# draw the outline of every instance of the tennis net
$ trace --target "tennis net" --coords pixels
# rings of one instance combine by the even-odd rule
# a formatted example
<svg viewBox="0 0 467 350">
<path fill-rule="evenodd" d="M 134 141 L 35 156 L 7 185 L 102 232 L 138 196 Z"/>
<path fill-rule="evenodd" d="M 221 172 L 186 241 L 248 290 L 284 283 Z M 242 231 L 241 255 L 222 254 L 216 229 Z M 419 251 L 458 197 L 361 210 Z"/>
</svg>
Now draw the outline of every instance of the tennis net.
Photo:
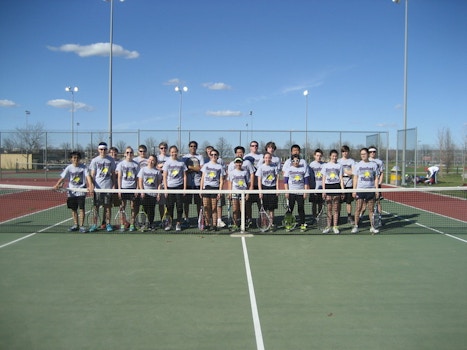
<svg viewBox="0 0 467 350">
<path fill-rule="evenodd" d="M 458 235 L 467 235 L 467 187 L 427 187 L 420 188 L 384 188 L 380 190 L 381 196 L 379 212 L 370 212 L 371 201 L 363 201 L 362 214 L 355 217 L 356 203 L 354 199 L 348 207 L 344 197 L 353 190 L 343 190 L 337 196 L 337 206 L 333 206 L 333 200 L 327 197 L 323 200 L 323 190 L 307 190 L 302 192 L 307 196 L 302 202 L 303 195 L 289 195 L 288 201 L 286 196 L 289 192 L 285 190 L 263 192 L 263 211 L 258 198 L 259 190 L 238 192 L 207 190 L 202 193 L 220 193 L 221 211 L 221 221 L 217 221 L 218 225 L 204 215 L 205 221 L 201 231 L 199 224 L 200 217 L 196 203 L 200 190 L 171 190 L 167 192 L 163 190 L 154 191 L 130 190 L 120 191 L 127 194 L 135 193 L 140 197 L 143 192 L 145 197 L 153 195 L 157 201 L 150 201 L 149 206 L 141 206 L 142 200 L 137 201 L 135 207 L 140 212 L 144 212 L 151 224 L 140 230 L 136 228 L 135 233 L 174 234 L 178 233 L 191 234 L 291 234 L 308 235 L 328 233 L 351 234 L 357 233 L 361 235 L 376 233 L 381 235 L 392 234 L 425 234 L 434 233 Z M 72 211 L 67 208 L 67 191 L 56 191 L 52 187 L 0 184 L 0 232 L 26 234 L 34 232 L 65 233 L 73 226 Z M 82 223 L 88 232 L 93 223 L 97 225 L 95 232 L 99 234 L 125 232 L 129 231 L 129 225 L 134 224 L 129 202 L 124 211 L 118 199 L 118 190 L 106 190 L 112 200 L 110 217 L 107 221 L 102 207 L 98 212 L 98 216 L 90 219 L 96 212 L 92 194 L 86 193 L 85 199 L 85 215 Z M 167 214 L 166 210 L 169 199 L 164 197 L 166 193 L 179 194 L 182 201 L 190 201 L 187 221 L 183 212 L 180 217 L 181 231 L 176 231 L 177 213 L 176 204 L 174 211 Z M 164 216 L 169 216 L 172 221 L 170 229 L 164 229 Z M 359 196 L 374 192 L 370 190 L 361 190 Z M 270 220 L 258 220 L 262 212 Z M 148 210 L 152 205 L 154 212 L 153 220 Z M 358 232 L 354 232 L 355 221 L 358 221 Z M 112 231 L 107 231 L 107 222 L 112 226 Z M 369 231 L 374 225 L 379 232 Z"/>
</svg>

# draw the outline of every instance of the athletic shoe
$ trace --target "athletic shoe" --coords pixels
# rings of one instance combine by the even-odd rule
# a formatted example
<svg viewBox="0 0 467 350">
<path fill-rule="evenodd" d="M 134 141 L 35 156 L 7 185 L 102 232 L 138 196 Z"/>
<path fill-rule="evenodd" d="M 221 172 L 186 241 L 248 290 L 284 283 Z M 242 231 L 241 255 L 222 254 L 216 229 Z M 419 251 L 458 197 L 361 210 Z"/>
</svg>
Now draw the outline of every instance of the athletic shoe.
<svg viewBox="0 0 467 350">
<path fill-rule="evenodd" d="M 106 229 L 106 224 L 104 223 L 102 223 L 100 227 L 100 229 Z"/>
<path fill-rule="evenodd" d="M 79 232 L 81 233 L 85 233 L 88 232 L 86 228 L 87 227 L 82 226 L 79 228 Z"/>
<path fill-rule="evenodd" d="M 97 225 L 93 224 L 94 225 L 91 225 L 90 229 L 89 227 L 89 232 L 93 232 L 97 231 Z"/>
<path fill-rule="evenodd" d="M 217 232 L 219 230 L 217 226 L 214 226 L 212 227 L 213 231 Z"/>
<path fill-rule="evenodd" d="M 107 224 L 106 227 L 107 232 L 112 232 L 113 230 L 113 228 L 111 224 Z"/>
<path fill-rule="evenodd" d="M 371 226 L 370 231 L 371 233 L 375 234 L 379 233 L 379 230 L 372 227 Z"/>
<path fill-rule="evenodd" d="M 119 230 L 121 232 L 125 232 L 126 230 L 125 226 L 121 226 Z"/>
<path fill-rule="evenodd" d="M 182 223 L 181 226 L 181 227 L 185 228 L 189 228 L 190 226 L 189 219 L 185 218 Z"/>
<path fill-rule="evenodd" d="M 176 231 L 181 231 L 181 224 L 177 223 L 176 226 Z"/>
<path fill-rule="evenodd" d="M 300 227 L 301 232 L 305 232 L 307 229 L 307 224 L 302 224 Z"/>
<path fill-rule="evenodd" d="M 74 225 L 67 230 L 70 232 L 75 232 L 79 230 L 79 229 L 78 225 Z"/>
<path fill-rule="evenodd" d="M 348 221 L 347 219 L 348 224 L 353 225 L 354 225 L 354 221 L 352 217 L 350 216 L 348 216 Z"/>
<path fill-rule="evenodd" d="M 358 230 L 358 225 L 357 227 L 356 225 L 352 228 L 351 233 L 358 233 L 359 229 Z"/>
<path fill-rule="evenodd" d="M 221 220 L 223 219 L 218 219 L 217 222 L 217 226 L 221 228 L 225 227 L 227 225 Z"/>
<path fill-rule="evenodd" d="M 172 228 L 172 226 L 168 226 L 163 229 L 166 231 L 170 231 Z"/>
<path fill-rule="evenodd" d="M 334 226 L 333 229 L 333 233 L 335 234 L 339 234 L 340 232 L 337 226 Z"/>
<path fill-rule="evenodd" d="M 136 230 L 134 225 L 132 224 L 130 224 L 129 231 L 133 232 L 134 231 Z"/>
<path fill-rule="evenodd" d="M 331 228 L 330 227 L 326 227 L 322 232 L 324 234 L 326 234 L 330 232 Z"/>
<path fill-rule="evenodd" d="M 239 229 L 240 228 L 236 225 L 232 225 L 231 227 L 231 231 L 238 231 Z"/>
</svg>

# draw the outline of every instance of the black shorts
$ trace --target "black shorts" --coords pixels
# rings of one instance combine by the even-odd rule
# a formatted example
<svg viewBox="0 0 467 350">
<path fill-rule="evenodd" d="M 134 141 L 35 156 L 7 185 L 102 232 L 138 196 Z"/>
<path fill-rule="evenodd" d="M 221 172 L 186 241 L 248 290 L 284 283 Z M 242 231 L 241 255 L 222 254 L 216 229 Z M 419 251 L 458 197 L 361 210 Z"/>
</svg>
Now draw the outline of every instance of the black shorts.
<svg viewBox="0 0 467 350">
<path fill-rule="evenodd" d="M 351 204 L 354 199 L 352 193 L 350 192 L 348 192 L 344 194 L 344 198 L 340 201 L 343 202 L 344 202 L 348 204 Z M 345 187 L 345 189 L 352 189 L 352 187 Z"/>
<path fill-rule="evenodd" d="M 214 193 L 202 193 L 202 197 L 205 198 L 217 198 L 218 194 Z M 208 190 L 216 190 L 220 189 L 218 187 L 206 186 L 205 189 Z"/>
<path fill-rule="evenodd" d="M 124 200 L 128 200 L 137 203 L 139 203 L 139 195 L 138 195 L 134 193 L 122 193 L 121 195 L 121 199 Z"/>
<path fill-rule="evenodd" d="M 341 187 L 339 183 L 335 184 L 326 184 L 326 187 L 325 192 L 327 196 L 338 196 L 342 194 L 336 191 L 331 191 L 334 190 L 341 189 Z"/>
<path fill-rule="evenodd" d="M 311 193 L 309 197 L 309 202 L 316 204 L 323 204 L 324 202 L 324 200 L 321 193 Z"/>
<path fill-rule="evenodd" d="M 68 208 L 74 211 L 80 209 L 84 210 L 85 208 L 85 200 L 86 196 L 75 196 L 73 197 L 68 197 L 67 200 L 67 208 Z"/>
<path fill-rule="evenodd" d="M 259 203 L 259 194 L 257 193 L 250 193 L 247 202 L 252 203 Z M 259 187 L 254 187 L 255 190 L 259 189 L 257 188 Z"/>
<path fill-rule="evenodd" d="M 375 199 L 375 193 L 373 192 L 368 192 L 358 193 L 357 191 L 357 199 L 364 199 L 362 200 L 367 201 Z"/>
<path fill-rule="evenodd" d="M 194 204 L 201 205 L 201 198 L 198 193 L 187 193 L 183 198 L 184 203 L 187 204 L 192 204 L 194 201 Z M 201 188 L 198 186 L 193 186 L 195 187 L 190 187 L 186 189 L 194 190 L 198 190 Z"/>
<path fill-rule="evenodd" d="M 107 193 L 99 192 L 100 193 L 94 192 L 94 205 L 97 206 L 108 206 L 112 205 L 113 202 L 112 195 L 111 193 Z M 119 196 L 115 193 L 114 194 L 118 196 L 117 197 Z"/>
<path fill-rule="evenodd" d="M 278 208 L 278 196 L 273 192 L 272 191 L 276 190 L 276 187 L 264 187 L 264 185 L 262 189 L 267 191 L 263 193 L 263 206 L 265 210 L 274 210 Z M 267 192 L 269 191 L 270 193 Z"/>
</svg>

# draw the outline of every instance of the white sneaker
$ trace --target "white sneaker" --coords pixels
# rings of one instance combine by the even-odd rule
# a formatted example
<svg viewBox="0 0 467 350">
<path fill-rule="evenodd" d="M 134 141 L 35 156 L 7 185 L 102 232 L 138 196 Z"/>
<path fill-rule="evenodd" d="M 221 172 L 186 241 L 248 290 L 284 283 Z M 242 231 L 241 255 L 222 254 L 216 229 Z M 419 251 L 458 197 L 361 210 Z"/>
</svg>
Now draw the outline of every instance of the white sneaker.
<svg viewBox="0 0 467 350">
<path fill-rule="evenodd" d="M 222 228 L 226 226 L 226 224 L 221 220 L 223 219 L 218 219 L 217 222 L 217 226 Z"/>
<path fill-rule="evenodd" d="M 339 234 L 340 232 L 337 226 L 334 226 L 333 229 L 333 233 L 335 234 Z"/>
<path fill-rule="evenodd" d="M 324 234 L 326 234 L 330 232 L 331 228 L 330 227 L 326 227 L 322 232 Z"/>
<path fill-rule="evenodd" d="M 182 224 L 178 223 L 176 225 L 176 231 L 181 231 L 181 225 Z"/>
<path fill-rule="evenodd" d="M 375 234 L 379 233 L 379 230 L 375 228 L 371 227 L 370 230 L 371 233 Z"/>
<path fill-rule="evenodd" d="M 351 233 L 358 233 L 359 229 L 358 230 L 358 226 L 354 226 L 351 231 Z"/>
<path fill-rule="evenodd" d="M 172 226 L 167 226 L 163 229 L 166 231 L 170 231 L 172 228 Z"/>
</svg>

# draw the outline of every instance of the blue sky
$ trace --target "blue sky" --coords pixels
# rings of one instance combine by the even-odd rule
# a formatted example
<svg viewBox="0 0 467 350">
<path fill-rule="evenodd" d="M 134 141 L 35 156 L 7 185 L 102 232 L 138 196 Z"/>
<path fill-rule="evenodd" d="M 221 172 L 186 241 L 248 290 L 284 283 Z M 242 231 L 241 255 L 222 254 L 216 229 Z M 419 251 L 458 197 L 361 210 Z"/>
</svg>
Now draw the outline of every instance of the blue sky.
<svg viewBox="0 0 467 350">
<path fill-rule="evenodd" d="M 253 126 L 253 130 L 305 130 L 305 89 L 309 90 L 308 130 L 313 131 L 342 130 L 354 131 L 371 130 L 389 132 L 391 143 L 395 147 L 396 130 L 403 128 L 403 108 L 404 0 L 398 5 L 389 0 L 238 0 L 234 1 L 204 0 L 127 0 L 123 2 L 114 0 L 114 46 L 113 75 L 113 130 L 162 129 L 178 130 L 180 95 L 174 91 L 174 85 L 187 86 L 190 90 L 183 94 L 183 129 L 244 129 Z M 109 3 L 101 0 L 3 0 L 0 4 L 0 109 L 1 131 L 13 130 L 26 124 L 26 110 L 30 111 L 28 123 L 42 122 L 48 131 L 70 131 L 71 94 L 64 91 L 65 86 L 77 86 L 75 121 L 80 123 L 79 131 L 108 130 Z M 409 0 L 409 29 L 408 128 L 417 127 L 419 143 L 436 145 L 439 130 L 449 128 L 455 143 L 461 145 L 467 129 L 467 0 Z"/>
</svg>

